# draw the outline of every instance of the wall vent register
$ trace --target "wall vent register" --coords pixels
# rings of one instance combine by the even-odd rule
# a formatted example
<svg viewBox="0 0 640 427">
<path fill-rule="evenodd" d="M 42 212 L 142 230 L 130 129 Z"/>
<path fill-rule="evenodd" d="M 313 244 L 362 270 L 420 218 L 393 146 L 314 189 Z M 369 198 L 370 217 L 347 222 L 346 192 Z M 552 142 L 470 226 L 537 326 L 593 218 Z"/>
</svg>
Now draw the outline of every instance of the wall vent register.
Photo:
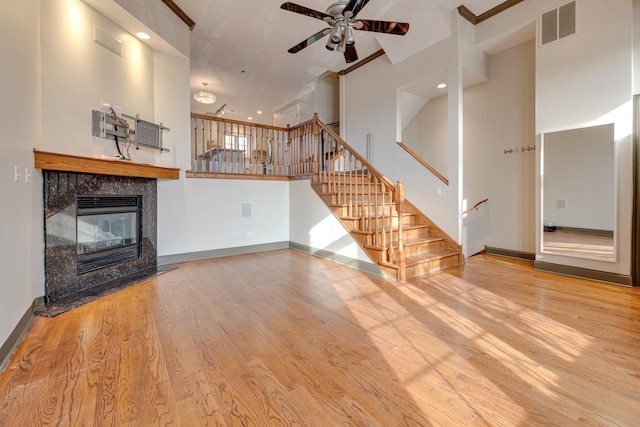
<svg viewBox="0 0 640 427">
<path fill-rule="evenodd" d="M 540 31 L 541 37 L 540 41 L 541 45 L 545 45 L 572 35 L 576 34 L 576 2 L 574 1 L 542 14 L 540 18 Z"/>
</svg>

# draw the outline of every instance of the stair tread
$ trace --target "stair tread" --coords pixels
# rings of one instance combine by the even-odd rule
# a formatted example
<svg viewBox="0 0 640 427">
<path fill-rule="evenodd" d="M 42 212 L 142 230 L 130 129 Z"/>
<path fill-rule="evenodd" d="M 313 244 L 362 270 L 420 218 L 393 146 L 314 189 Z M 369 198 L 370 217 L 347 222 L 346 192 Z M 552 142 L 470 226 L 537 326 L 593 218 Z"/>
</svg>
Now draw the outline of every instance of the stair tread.
<svg viewBox="0 0 640 427">
<path fill-rule="evenodd" d="M 348 207 L 350 203 L 333 203 L 328 206 L 332 207 Z M 387 206 L 395 204 L 395 202 L 384 201 L 386 202 L 382 203 L 380 200 L 377 203 L 378 206 Z M 370 204 L 371 203 L 360 203 L 353 201 L 352 202 L 353 206 L 365 204 L 366 205 L 376 204 L 375 202 Z M 411 213 L 406 212 L 408 213 L 404 213 L 404 215 L 410 215 Z M 411 214 L 414 215 L 416 214 Z"/>
<path fill-rule="evenodd" d="M 340 219 L 349 220 L 359 220 L 363 218 L 370 219 L 378 219 L 376 218 L 386 219 L 390 217 L 387 215 L 360 215 L 358 216 L 341 216 Z M 415 216 L 418 214 L 412 213 L 407 213 L 402 215 L 404 216 L 402 217 L 408 217 Z M 397 212 L 393 212 L 392 217 L 392 218 L 397 219 L 398 217 Z"/>
<path fill-rule="evenodd" d="M 425 254 L 406 257 L 405 262 L 406 266 L 410 266 L 418 264 L 422 262 L 435 260 L 445 258 L 450 256 L 459 254 L 459 250 L 447 249 L 443 249 L 432 253 Z"/>
<path fill-rule="evenodd" d="M 398 230 L 397 226 L 390 227 L 392 228 L 386 227 L 384 229 L 381 227 L 376 228 L 372 227 L 371 231 L 365 230 L 351 230 L 352 233 L 363 234 L 372 234 L 376 232 L 386 232 L 390 231 L 397 232 Z M 403 232 L 411 230 L 418 229 L 429 228 L 430 226 L 426 224 L 403 224 Z"/>
<path fill-rule="evenodd" d="M 421 237 L 410 239 L 405 239 L 403 243 L 405 247 L 410 246 L 418 245 L 427 243 L 431 243 L 446 240 L 442 237 L 430 236 Z M 377 250 L 384 250 L 387 249 L 377 245 L 366 245 L 366 248 Z M 397 248 L 398 246 L 398 242 L 399 241 L 395 240 L 389 243 L 392 247 Z"/>
<path fill-rule="evenodd" d="M 441 250 L 436 252 L 430 253 L 407 257 L 405 259 L 405 266 L 409 267 L 423 263 L 432 261 L 448 257 L 455 255 L 459 255 L 459 251 L 455 250 L 447 249 L 449 250 Z M 386 261 L 381 261 L 377 264 L 389 268 L 398 269 L 399 266 Z"/>
</svg>

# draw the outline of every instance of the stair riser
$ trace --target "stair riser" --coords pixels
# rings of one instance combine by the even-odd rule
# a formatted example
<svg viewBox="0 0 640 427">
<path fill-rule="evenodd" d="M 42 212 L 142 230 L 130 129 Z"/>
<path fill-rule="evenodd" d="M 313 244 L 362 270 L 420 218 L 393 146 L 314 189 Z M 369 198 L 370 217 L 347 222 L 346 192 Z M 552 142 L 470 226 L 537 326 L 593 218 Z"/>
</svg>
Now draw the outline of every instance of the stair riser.
<svg viewBox="0 0 640 427">
<path fill-rule="evenodd" d="M 440 241 L 433 242 L 427 242 L 420 244 L 415 244 L 404 247 L 405 256 L 409 257 L 421 255 L 426 255 L 436 253 L 441 250 L 445 249 L 443 243 Z M 376 256 L 380 257 L 379 253 L 388 251 L 380 248 L 371 248 L 367 248 L 368 252 L 377 254 Z M 394 250 L 397 251 L 397 244 L 394 244 Z"/>
<path fill-rule="evenodd" d="M 348 202 L 346 205 L 334 203 L 329 203 L 334 213 L 341 217 L 369 217 L 371 212 L 371 214 L 375 213 L 374 217 L 388 217 L 391 215 L 397 216 L 397 212 L 395 210 L 393 205 L 378 206 L 366 205 L 351 205 L 350 209 Z M 408 213 L 403 214 L 403 218 L 414 218 L 416 214 Z M 327 199 L 323 197 L 323 200 L 327 201 Z"/>
<path fill-rule="evenodd" d="M 375 194 L 370 197 L 366 196 L 364 198 L 359 195 L 356 197 L 349 197 L 349 195 L 336 194 L 332 193 L 328 194 L 324 193 L 322 197 L 329 201 L 330 204 L 351 204 L 354 206 L 376 206 L 380 207 L 385 206 L 395 206 L 394 202 L 387 193 L 384 198 L 380 194 L 376 200 Z"/>
<path fill-rule="evenodd" d="M 387 197 L 384 198 L 384 204 L 381 196 L 377 201 L 375 198 L 369 199 L 343 197 L 337 194 L 320 194 L 320 196 L 327 205 L 347 205 L 350 203 L 355 208 L 360 209 L 360 207 L 364 208 L 368 208 L 369 206 L 376 207 L 379 209 L 389 209 L 391 208 L 395 210 L 395 204 Z"/>
<path fill-rule="evenodd" d="M 373 246 L 382 246 L 383 241 L 385 242 L 389 242 L 397 239 L 397 232 L 393 230 L 393 240 L 390 236 L 389 230 L 384 233 L 380 232 L 372 234 L 367 234 L 366 244 Z M 426 237 L 425 235 L 429 230 L 422 228 L 417 229 L 403 230 L 403 234 L 404 238 L 409 239 L 417 239 L 422 237 Z"/>
<path fill-rule="evenodd" d="M 321 192 L 347 192 L 355 194 L 369 193 L 384 192 L 382 187 L 366 181 L 364 183 L 359 180 L 351 180 L 353 181 L 339 182 L 316 183 L 312 184 L 321 188 Z"/>
<path fill-rule="evenodd" d="M 376 183 L 367 176 L 357 175 L 336 175 L 324 176 L 320 175 L 317 179 L 314 179 L 313 184 L 326 185 L 340 185 L 351 184 L 368 185 L 374 186 Z M 377 185 L 382 185 L 379 181 Z"/>
<path fill-rule="evenodd" d="M 387 204 L 383 205 L 370 205 L 354 204 L 352 208 L 355 216 L 372 217 L 383 216 L 388 217 L 392 215 L 397 215 L 394 205 Z M 409 216 L 409 214 L 405 214 L 404 216 Z"/>
<path fill-rule="evenodd" d="M 437 252 L 443 249 L 443 243 L 440 241 L 436 241 L 434 242 L 430 242 L 422 244 L 416 245 L 405 246 L 404 250 L 407 257 L 418 255 L 428 254 Z"/>
<path fill-rule="evenodd" d="M 384 226 L 385 229 L 398 226 L 398 217 L 388 218 L 380 218 L 368 219 L 370 218 L 354 219 L 341 217 L 341 220 L 347 229 L 351 231 L 369 231 L 369 225 L 373 228 L 380 228 Z M 416 225 L 414 217 L 408 216 L 404 216 L 402 220 L 403 226 L 409 226 Z"/>
<path fill-rule="evenodd" d="M 426 261 L 422 263 L 410 266 L 407 266 L 406 273 L 407 278 L 420 276 L 429 273 L 440 270 L 457 265 L 458 265 L 459 256 L 458 254 L 454 254 L 440 259 Z"/>
</svg>

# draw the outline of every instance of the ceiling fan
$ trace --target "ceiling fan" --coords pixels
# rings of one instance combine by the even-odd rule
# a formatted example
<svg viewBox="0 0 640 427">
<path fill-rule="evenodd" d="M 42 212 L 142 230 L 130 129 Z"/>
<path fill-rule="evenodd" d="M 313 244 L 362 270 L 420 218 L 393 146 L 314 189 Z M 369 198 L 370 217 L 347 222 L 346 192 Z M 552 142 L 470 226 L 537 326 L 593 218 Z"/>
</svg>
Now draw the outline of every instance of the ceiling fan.
<svg viewBox="0 0 640 427">
<path fill-rule="evenodd" d="M 358 58 L 355 46 L 355 41 L 353 30 L 358 30 L 399 35 L 405 35 L 409 29 L 409 23 L 391 22 L 374 20 L 356 19 L 356 15 L 365 7 L 369 0 L 346 0 L 332 3 L 325 12 L 321 12 L 289 2 L 283 3 L 280 7 L 285 10 L 315 18 L 327 22 L 330 27 L 320 31 L 287 50 L 291 53 L 296 53 L 327 35 L 330 35 L 325 47 L 331 51 L 336 50 L 343 53 L 347 63 L 355 62 Z"/>
</svg>

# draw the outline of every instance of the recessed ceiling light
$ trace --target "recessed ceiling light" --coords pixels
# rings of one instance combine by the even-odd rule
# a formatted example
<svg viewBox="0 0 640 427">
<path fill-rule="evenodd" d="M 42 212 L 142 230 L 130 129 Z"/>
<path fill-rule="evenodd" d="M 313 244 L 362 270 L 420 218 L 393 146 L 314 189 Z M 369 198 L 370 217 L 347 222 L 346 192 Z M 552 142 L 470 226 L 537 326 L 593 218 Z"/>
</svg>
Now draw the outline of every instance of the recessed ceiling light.
<svg viewBox="0 0 640 427">
<path fill-rule="evenodd" d="M 259 110 L 258 109 L 257 114 L 261 115 L 259 114 L 262 114 L 262 112 L 263 111 Z"/>
<path fill-rule="evenodd" d="M 137 34 L 136 32 L 136 36 L 141 39 L 145 40 L 149 40 L 151 38 L 150 35 L 144 32 L 138 32 Z"/>
<path fill-rule="evenodd" d="M 254 119 L 250 116 L 249 118 L 248 116 L 248 120 L 252 120 Z"/>
<path fill-rule="evenodd" d="M 442 89 L 447 87 L 447 84 L 445 83 L 441 83 L 437 85 L 438 90 L 439 89 Z"/>
</svg>

